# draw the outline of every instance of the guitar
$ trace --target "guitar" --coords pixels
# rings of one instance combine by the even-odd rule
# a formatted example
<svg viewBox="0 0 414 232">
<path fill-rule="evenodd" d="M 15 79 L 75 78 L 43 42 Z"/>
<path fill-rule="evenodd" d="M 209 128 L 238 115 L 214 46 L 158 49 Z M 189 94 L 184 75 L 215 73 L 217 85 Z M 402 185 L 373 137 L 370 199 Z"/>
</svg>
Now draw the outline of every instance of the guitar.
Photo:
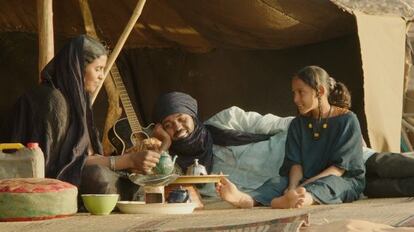
<svg viewBox="0 0 414 232">
<path fill-rule="evenodd" d="M 110 71 L 112 77 L 115 85 L 118 90 L 119 90 L 121 102 L 125 111 L 126 117 L 121 119 L 117 120 L 112 128 L 108 132 L 108 138 L 111 144 L 115 149 L 117 154 L 120 155 L 124 154 L 125 151 L 135 146 L 140 143 L 144 139 L 149 138 L 149 134 L 151 130 L 152 124 L 147 127 L 143 128 L 140 124 L 137 117 L 119 72 L 119 71 L 115 64 Z"/>
</svg>

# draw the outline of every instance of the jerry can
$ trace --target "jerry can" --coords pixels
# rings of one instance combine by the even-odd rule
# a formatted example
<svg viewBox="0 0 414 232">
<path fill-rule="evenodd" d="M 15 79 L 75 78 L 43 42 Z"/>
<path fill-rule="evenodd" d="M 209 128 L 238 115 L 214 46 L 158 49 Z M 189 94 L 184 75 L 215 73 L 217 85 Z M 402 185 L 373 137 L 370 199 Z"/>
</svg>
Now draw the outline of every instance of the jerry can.
<svg viewBox="0 0 414 232">
<path fill-rule="evenodd" d="M 43 152 L 40 148 L 37 143 L 28 143 L 26 147 L 19 143 L 0 143 L 0 179 L 17 178 L 45 178 L 45 164 Z M 9 153 L 10 150 L 13 150 L 13 152 Z"/>
</svg>

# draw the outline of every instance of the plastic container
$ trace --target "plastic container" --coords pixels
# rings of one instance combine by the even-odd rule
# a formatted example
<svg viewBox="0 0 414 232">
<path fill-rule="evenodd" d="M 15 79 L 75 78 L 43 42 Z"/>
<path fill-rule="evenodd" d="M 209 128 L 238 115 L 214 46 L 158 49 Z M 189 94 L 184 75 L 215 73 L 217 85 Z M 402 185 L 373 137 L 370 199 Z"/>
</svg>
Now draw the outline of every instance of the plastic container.
<svg viewBox="0 0 414 232">
<path fill-rule="evenodd" d="M 19 178 L 45 178 L 45 164 L 43 152 L 40 148 L 37 143 L 28 143 L 26 147 L 19 143 L 2 143 L 0 146 L 0 179 Z"/>
</svg>

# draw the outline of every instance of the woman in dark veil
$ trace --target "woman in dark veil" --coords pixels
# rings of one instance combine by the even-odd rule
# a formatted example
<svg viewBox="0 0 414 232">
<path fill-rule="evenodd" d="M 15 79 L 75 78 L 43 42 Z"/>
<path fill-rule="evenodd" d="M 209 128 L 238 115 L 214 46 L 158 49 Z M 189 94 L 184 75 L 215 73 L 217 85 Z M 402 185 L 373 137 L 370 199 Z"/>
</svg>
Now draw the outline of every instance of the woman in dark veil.
<svg viewBox="0 0 414 232">
<path fill-rule="evenodd" d="M 12 116 L 8 124 L 7 140 L 11 142 L 19 142 L 25 144 L 29 142 L 38 142 L 44 154 L 45 160 L 45 177 L 59 179 L 73 184 L 80 187 L 80 193 L 121 193 L 121 198 L 130 198 L 130 193 L 125 195 L 123 189 L 131 189 L 122 184 L 119 175 L 112 171 L 126 169 L 134 169 L 144 173 L 152 168 L 158 162 L 159 154 L 155 152 L 149 151 L 130 153 L 115 157 L 111 156 L 104 156 L 94 125 L 90 96 L 94 92 L 104 79 L 104 70 L 107 59 L 107 51 L 101 43 L 84 34 L 73 39 L 63 47 L 41 72 L 41 81 L 40 85 L 20 97 L 14 108 Z"/>
</svg>

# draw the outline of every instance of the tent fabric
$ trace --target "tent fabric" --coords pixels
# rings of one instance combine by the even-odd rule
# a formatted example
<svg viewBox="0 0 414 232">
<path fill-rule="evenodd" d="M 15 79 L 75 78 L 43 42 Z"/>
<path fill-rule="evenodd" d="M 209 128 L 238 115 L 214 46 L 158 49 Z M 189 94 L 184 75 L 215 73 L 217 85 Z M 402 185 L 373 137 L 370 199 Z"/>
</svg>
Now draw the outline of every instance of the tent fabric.
<svg viewBox="0 0 414 232">
<path fill-rule="evenodd" d="M 189 0 L 147 0 L 142 13 L 126 44 L 126 48 L 137 47 L 179 47 L 192 51 L 208 51 L 215 48 L 272 49 L 279 49 L 324 41 L 355 32 L 353 17 L 329 1 L 311 0 L 202 0 L 195 1 Z M 137 0 L 123 0 L 113 1 L 89 0 L 90 6 L 99 37 L 109 43 L 111 47 L 115 45 L 136 4 Z M 0 31 L 12 31 L 37 32 L 36 1 L 8 0 L 0 3 Z M 67 0 L 63 1 L 53 1 L 54 28 L 55 34 L 67 37 L 72 37 L 84 32 L 83 20 L 80 11 L 78 0 Z"/>
<path fill-rule="evenodd" d="M 358 11 L 362 13 L 370 15 L 385 16 L 396 16 L 405 18 L 407 20 L 414 20 L 414 1 L 410 0 L 401 0 L 397 1 L 383 0 L 329 0 L 350 13 L 354 11 Z"/>
<path fill-rule="evenodd" d="M 409 19 L 414 19 L 414 1 L 410 0 L 391 1 L 387 0 L 332 0 L 328 1 L 312 0 L 157 0 L 147 0 L 140 18 L 126 44 L 126 48 L 149 47 L 180 47 L 192 51 L 207 51 L 215 48 L 278 49 L 320 42 L 352 33 L 354 31 L 353 24 L 353 18 L 349 13 L 355 10 L 374 15 L 390 15 L 399 16 Z M 113 47 L 116 43 L 136 4 L 137 0 L 88 0 L 99 36 Z M 14 0 L 0 1 L 0 32 L 16 31 L 37 33 L 37 13 L 36 1 Z M 53 1 L 54 29 L 56 34 L 65 37 L 72 37 L 85 32 L 82 17 L 78 0 L 66 0 L 64 1 Z"/>
<path fill-rule="evenodd" d="M 151 113 L 156 100 L 159 94 L 174 91 L 180 91 L 188 93 L 199 101 L 201 119 L 206 119 L 225 108 L 236 105 L 245 109 L 262 113 L 271 113 L 281 116 L 289 116 L 296 115 L 297 111 L 292 101 L 290 88 L 292 75 L 298 70 L 310 62 L 322 66 L 335 78 L 344 82 L 351 89 L 353 100 L 353 111 L 359 116 L 363 129 L 365 122 L 363 108 L 363 83 L 358 40 L 357 35 L 353 35 L 321 43 L 283 50 L 257 50 L 253 51 L 216 49 L 208 53 L 192 53 L 177 49 L 130 49 L 122 52 L 117 61 L 118 67 L 132 102 L 141 122 L 145 125 L 151 123 Z"/>
<path fill-rule="evenodd" d="M 402 110 L 403 96 L 405 53 L 405 32 L 406 28 L 405 21 L 399 17 L 372 16 L 364 14 L 358 12 L 354 12 L 357 20 L 358 32 L 361 50 L 361 55 L 364 78 L 364 94 L 365 112 L 367 123 L 369 140 L 372 148 L 378 151 L 387 151 L 400 152 L 400 141 Z"/>
<path fill-rule="evenodd" d="M 352 13 L 357 10 L 374 15 L 381 21 L 380 15 L 391 15 L 409 20 L 414 18 L 414 0 L 391 1 L 387 0 L 219 0 L 147 0 L 141 16 L 128 39 L 125 48 L 151 49 L 132 58 L 141 57 L 139 63 L 130 63 L 135 67 L 121 72 L 129 72 L 140 75 L 131 88 L 136 88 L 137 109 L 143 122 L 148 122 L 149 118 L 146 112 L 150 112 L 153 101 L 159 94 L 168 90 L 182 90 L 198 97 L 202 104 L 211 106 L 202 114 L 207 116 L 221 109 L 240 102 L 240 107 L 248 106 L 260 112 L 282 112 L 292 114 L 294 110 L 281 104 L 277 105 L 275 101 L 284 101 L 290 92 L 281 88 L 273 92 L 273 86 L 287 86 L 292 72 L 310 63 L 321 65 L 334 73 L 339 79 L 349 73 L 353 74 L 352 78 L 359 78 L 360 58 L 350 59 L 345 55 L 354 51 L 324 49 L 324 44 L 335 43 L 342 38 L 356 35 L 355 18 Z M 371 143 L 375 149 L 396 151 L 401 118 L 397 118 L 401 100 L 395 96 L 402 92 L 400 86 L 385 77 L 386 73 L 397 81 L 405 76 L 397 66 L 404 55 L 400 51 L 405 44 L 401 39 L 405 34 L 398 35 L 396 30 L 383 25 L 371 24 L 382 30 L 376 30 L 359 17 L 358 30 L 361 44 L 365 84 L 357 89 L 364 93 L 367 118 L 370 134 L 368 138 L 376 140 Z M 111 47 L 115 45 L 124 28 L 137 2 L 136 0 L 88 0 L 99 36 Z M 37 13 L 36 1 L 10 0 L 0 2 L 0 32 L 26 32 L 37 33 Z M 71 37 L 85 32 L 78 0 L 53 1 L 54 29 L 56 39 Z M 392 48 L 398 47 L 391 56 L 397 58 L 392 61 L 392 68 L 388 69 L 387 59 L 382 56 L 383 52 L 375 57 L 374 45 L 386 49 L 391 40 L 396 43 Z M 241 94 L 246 91 L 257 93 L 261 90 L 262 99 L 260 105 L 247 94 Z M 158 57 L 157 48 L 173 48 L 165 59 Z M 379 75 L 382 83 L 373 83 L 378 72 L 371 65 L 381 66 L 385 71 Z M 234 84 L 226 86 L 211 82 L 220 76 Z M 385 96 L 389 111 L 379 110 L 384 105 L 374 97 Z M 214 87 L 215 94 L 205 94 L 205 85 Z M 399 18 L 398 34 L 405 21 Z M 387 35 L 383 30 L 390 30 L 397 34 Z M 183 52 L 203 52 L 203 56 Z M 258 71 L 254 72 L 246 72 L 247 66 Z M 375 39 L 383 35 L 386 41 Z M 325 58 L 331 53 L 336 53 L 330 58 Z M 221 105 L 213 106 L 218 101 Z M 264 86 L 272 86 L 263 90 Z M 278 49 L 277 55 L 274 49 Z"/>
</svg>

